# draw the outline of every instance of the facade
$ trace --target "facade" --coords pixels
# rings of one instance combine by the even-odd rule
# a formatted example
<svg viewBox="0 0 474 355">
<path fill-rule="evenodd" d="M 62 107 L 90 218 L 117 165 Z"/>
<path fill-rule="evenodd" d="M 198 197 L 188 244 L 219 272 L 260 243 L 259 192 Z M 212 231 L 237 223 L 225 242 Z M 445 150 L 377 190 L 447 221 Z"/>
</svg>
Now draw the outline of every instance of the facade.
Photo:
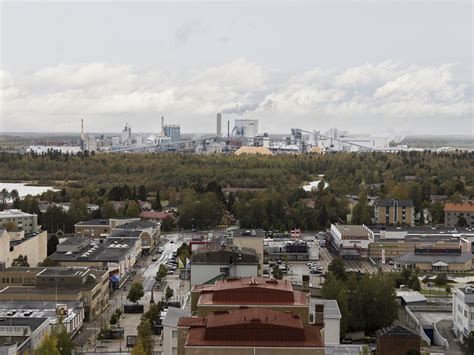
<svg viewBox="0 0 474 355">
<path fill-rule="evenodd" d="M 98 316 L 108 306 L 109 286 L 109 275 L 107 271 L 101 271 L 88 268 L 65 268 L 49 267 L 47 268 L 10 268 L 0 271 L 0 279 L 2 282 L 2 290 L 0 290 L 0 301 L 9 301 L 13 300 L 17 301 L 82 302 L 84 309 L 84 319 L 91 320 Z"/>
<path fill-rule="evenodd" d="M 254 249 L 259 258 L 259 265 L 258 276 L 262 275 L 263 270 L 264 254 L 263 242 L 264 238 L 264 233 L 262 229 L 247 230 L 245 229 L 236 229 L 229 232 L 232 238 L 232 242 L 235 247 L 241 248 Z"/>
<path fill-rule="evenodd" d="M 150 254 L 150 252 L 158 243 L 160 235 L 160 229 L 161 225 L 159 223 L 147 221 L 138 220 L 117 226 L 112 234 L 108 238 L 119 236 L 118 237 L 124 233 L 129 232 L 139 232 L 139 238 L 141 239 L 142 247 L 142 253 L 146 254 Z"/>
<path fill-rule="evenodd" d="M 198 250 L 193 253 L 191 259 L 191 285 L 198 285 L 203 284 L 218 277 L 242 277 L 257 276 L 259 263 L 258 257 L 253 249 L 244 249 L 240 250 L 234 247 L 219 247 L 216 249 L 207 248 Z"/>
<path fill-rule="evenodd" d="M 377 224 L 384 225 L 403 225 L 414 226 L 415 222 L 415 217 L 413 201 L 411 200 L 397 200 L 393 199 L 391 200 L 379 200 L 375 210 L 375 219 Z"/>
<path fill-rule="evenodd" d="M 452 228 L 459 226 L 468 227 L 474 227 L 474 201 L 470 201 L 461 204 L 449 203 L 444 204 L 445 222 L 445 226 Z M 464 221 L 461 219 L 464 219 L 466 223 L 465 225 L 459 225 L 459 222 Z"/>
<path fill-rule="evenodd" d="M 141 253 L 141 242 L 140 238 L 132 239 L 108 238 L 100 242 L 87 237 L 72 237 L 59 244 L 56 252 L 48 257 L 62 266 L 74 266 L 92 267 L 100 270 L 104 270 L 110 272 L 110 280 L 112 288 L 115 288 L 122 284 L 129 276 L 132 269 Z"/>
<path fill-rule="evenodd" d="M 374 242 L 369 245 L 369 256 L 375 260 L 393 260 L 405 254 L 414 250 L 418 247 L 438 249 L 457 249 L 462 248 L 463 251 L 471 251 L 471 243 L 463 238 L 446 235 L 436 235 L 432 236 L 420 235 L 405 235 L 401 238 L 393 237 L 381 237 L 375 236 Z"/>
<path fill-rule="evenodd" d="M 0 228 L 0 263 L 7 267 L 11 266 L 13 261 L 21 255 L 23 256 L 27 256 L 27 261 L 30 266 L 36 266 L 46 258 L 47 254 L 47 232 L 45 231 L 26 234 L 23 232 L 8 232 L 4 229 Z"/>
<path fill-rule="evenodd" d="M 50 333 L 49 323 L 47 318 L 34 318 L 13 317 L 9 318 L 0 318 L 0 344 L 0 354 L 26 354 L 33 353 L 40 345 L 45 336 Z"/>
<path fill-rule="evenodd" d="M 186 311 L 179 308 L 169 307 L 164 318 L 162 322 L 163 328 L 163 355 L 173 355 L 178 354 L 178 323 L 180 318 L 190 316 L 189 312 Z"/>
<path fill-rule="evenodd" d="M 407 328 L 399 325 L 396 325 L 379 330 L 376 332 L 377 340 L 377 354 L 382 355 L 394 355 L 407 354 L 411 350 L 415 350 L 420 354 L 420 337 Z"/>
<path fill-rule="evenodd" d="M 16 230 L 23 231 L 26 233 L 31 233 L 40 231 L 40 226 L 38 226 L 37 218 L 37 214 L 30 214 L 17 209 L 10 209 L 8 210 L 0 211 L 0 226 L 1 226 L 7 223 L 14 223 Z"/>
<path fill-rule="evenodd" d="M 165 137 L 171 138 L 170 139 L 170 143 L 176 143 L 181 141 L 180 130 L 180 126 L 178 125 L 168 124 L 163 126 L 164 133 Z"/>
<path fill-rule="evenodd" d="M 249 138 L 254 137 L 258 135 L 258 120 L 250 119 L 236 119 L 235 122 L 233 132 L 236 136 Z"/>
<path fill-rule="evenodd" d="M 284 312 L 292 312 L 298 314 L 304 323 L 309 323 L 309 310 L 310 298 L 309 293 L 293 290 L 292 284 L 285 280 L 279 280 L 254 277 L 244 277 L 240 278 L 230 278 L 220 281 L 216 281 L 214 285 L 193 286 L 191 293 L 191 310 L 193 315 L 197 315 L 203 317 L 214 311 L 234 309 L 243 306 L 253 308 L 258 307 L 271 309 Z"/>
<path fill-rule="evenodd" d="M 374 232 L 364 225 L 337 225 L 331 224 L 330 233 L 330 247 L 334 249 L 342 258 L 367 258 L 369 255 L 369 245 L 374 242 Z"/>
<path fill-rule="evenodd" d="M 211 354 L 229 354 L 255 355 L 302 354 L 321 355 L 325 354 L 323 328 L 322 324 L 311 325 L 304 323 L 298 314 L 259 308 L 241 308 L 210 313 L 205 317 L 184 317 L 179 320 L 178 327 L 178 354 L 190 355 Z"/>
<path fill-rule="evenodd" d="M 298 240 L 286 239 L 282 239 L 278 238 L 273 240 L 268 240 L 268 239 L 264 241 L 264 262 L 281 260 L 296 261 L 305 261 L 309 260 L 309 248 L 305 240 L 296 239 Z"/>
<path fill-rule="evenodd" d="M 395 259 L 395 267 L 398 269 L 415 269 L 417 268 L 422 271 L 447 272 L 464 272 L 471 271 L 472 267 L 472 253 L 469 251 L 464 251 L 460 248 L 456 249 L 448 249 L 417 247 L 412 251 L 407 253 Z"/>
<path fill-rule="evenodd" d="M 97 219 L 79 222 L 74 225 L 75 230 L 75 234 L 76 234 L 93 238 L 102 238 L 106 236 L 111 233 L 113 229 L 125 224 L 140 220 L 137 218 L 116 218 L 114 219 Z"/>
<path fill-rule="evenodd" d="M 52 328 L 60 322 L 71 336 L 77 333 L 83 324 L 84 318 L 84 308 L 82 302 L 63 302 L 59 303 L 54 301 L 0 301 L 0 318 L 19 317 L 27 312 L 32 314 L 27 318 L 48 318 L 50 327 Z"/>
<path fill-rule="evenodd" d="M 469 336 L 470 333 L 474 331 L 474 288 L 470 286 L 467 286 L 463 288 L 459 288 L 453 293 L 452 298 L 453 331 L 458 339 L 462 342 L 464 342 L 464 339 Z"/>
</svg>

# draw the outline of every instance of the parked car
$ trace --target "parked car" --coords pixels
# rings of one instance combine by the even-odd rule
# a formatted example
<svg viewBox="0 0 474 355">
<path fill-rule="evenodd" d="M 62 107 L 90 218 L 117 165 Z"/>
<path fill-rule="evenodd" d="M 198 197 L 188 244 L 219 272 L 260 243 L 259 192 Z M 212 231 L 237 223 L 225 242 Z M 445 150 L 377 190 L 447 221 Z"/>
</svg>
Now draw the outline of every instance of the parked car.
<svg viewBox="0 0 474 355">
<path fill-rule="evenodd" d="M 154 255 L 151 260 L 154 262 L 158 260 L 158 256 L 156 255 Z"/>
</svg>

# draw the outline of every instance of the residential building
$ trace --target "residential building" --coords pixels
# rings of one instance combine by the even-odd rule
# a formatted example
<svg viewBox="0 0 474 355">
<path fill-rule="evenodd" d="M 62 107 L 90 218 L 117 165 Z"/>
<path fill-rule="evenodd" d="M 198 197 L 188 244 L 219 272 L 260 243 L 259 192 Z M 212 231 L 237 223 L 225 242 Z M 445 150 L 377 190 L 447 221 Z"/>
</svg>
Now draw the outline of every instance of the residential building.
<svg viewBox="0 0 474 355">
<path fill-rule="evenodd" d="M 102 238 L 106 236 L 111 233 L 113 229 L 121 225 L 133 222 L 139 220 L 139 218 L 115 218 L 113 219 L 96 219 L 84 221 L 79 222 L 74 225 L 75 230 L 75 234 L 76 234 L 93 238 Z"/>
<path fill-rule="evenodd" d="M 203 249 L 199 249 L 193 252 L 191 259 L 191 285 L 198 285 L 206 283 L 217 278 L 257 276 L 259 263 L 259 259 L 254 250 L 245 248 L 239 249 L 235 246 L 231 247 L 227 246 L 218 246 L 216 247 L 208 247 Z"/>
<path fill-rule="evenodd" d="M 14 232 L 10 232 L 0 227 L 0 263 L 7 267 L 11 266 L 14 260 L 20 256 L 26 256 L 28 264 L 31 266 L 36 266 L 46 258 L 47 254 L 47 231 L 27 233 L 27 235 L 24 231 Z"/>
<path fill-rule="evenodd" d="M 414 226 L 415 222 L 414 204 L 412 200 L 400 200 L 393 199 L 389 200 L 379 200 L 375 209 L 375 220 L 377 224 L 384 225 L 403 225 Z"/>
<path fill-rule="evenodd" d="M 50 333 L 49 323 L 47 318 L 33 318 L 12 317 L 8 318 L 0 318 L 0 354 L 31 354 L 40 346 L 45 336 Z"/>
<path fill-rule="evenodd" d="M 0 211 L 0 227 L 8 223 L 12 223 L 15 227 L 15 229 L 19 231 L 23 231 L 26 233 L 31 233 L 40 231 L 40 226 L 38 226 L 37 215 L 24 212 L 18 209 L 8 209 L 6 210 Z"/>
<path fill-rule="evenodd" d="M 472 270 L 472 253 L 469 251 L 464 251 L 460 248 L 456 249 L 452 248 L 448 249 L 420 247 L 415 247 L 414 251 L 409 252 L 395 259 L 395 267 L 398 269 L 415 269 L 417 268 L 422 271 L 449 272 L 466 272 Z"/>
<path fill-rule="evenodd" d="M 246 248 L 255 250 L 255 251 L 259 258 L 259 266 L 258 275 L 261 276 L 263 271 L 264 253 L 263 242 L 264 238 L 264 234 L 263 229 L 234 229 L 229 232 L 232 239 L 233 245 L 239 248 Z"/>
<path fill-rule="evenodd" d="M 98 316 L 108 306 L 109 286 L 109 274 L 107 270 L 96 270 L 89 268 L 74 268 L 48 267 L 37 271 L 41 268 L 10 268 L 0 271 L 0 278 L 3 287 L 0 291 L 0 301 L 38 301 L 63 303 L 64 302 L 79 302 L 83 304 L 85 320 L 91 320 Z"/>
<path fill-rule="evenodd" d="M 302 354 L 321 355 L 325 354 L 323 324 L 307 324 L 295 313 L 278 311 L 262 308 L 239 308 L 230 310 L 223 310 L 209 313 L 206 317 L 182 317 L 178 323 L 178 354 L 190 355 L 213 354 L 265 355 Z"/>
<path fill-rule="evenodd" d="M 457 338 L 462 342 L 464 342 L 465 338 L 469 336 L 470 333 L 474 331 L 474 287 L 467 285 L 465 287 L 456 289 L 456 290 L 452 295 L 452 304 L 453 326 L 453 330 Z"/>
<path fill-rule="evenodd" d="M 178 323 L 181 317 L 189 317 L 190 313 L 186 311 L 179 308 L 169 307 L 164 317 L 162 322 L 163 330 L 162 336 L 163 342 L 163 347 L 162 349 L 163 355 L 178 355 Z"/>
<path fill-rule="evenodd" d="M 165 212 L 159 211 L 142 211 L 139 216 L 140 218 L 144 220 L 161 224 L 165 219 L 170 218 L 174 218 L 173 214 Z"/>
<path fill-rule="evenodd" d="M 464 227 L 474 227 L 474 204 L 473 200 L 468 202 L 458 204 L 452 203 L 447 203 L 444 205 L 445 221 L 445 226 L 452 228 L 459 226 Z"/>
<path fill-rule="evenodd" d="M 339 225 L 331 224 L 330 233 L 330 242 L 328 246 L 343 258 L 368 258 L 369 254 L 369 245 L 374 242 L 374 232 L 364 225 Z"/>
<path fill-rule="evenodd" d="M 51 328 L 59 324 L 60 321 L 68 333 L 72 336 L 80 330 L 84 321 L 84 308 L 82 302 L 63 302 L 59 303 L 55 301 L 22 301 L 11 300 L 7 301 L 0 301 L 0 319 L 11 317 L 21 317 L 26 313 L 28 318 L 47 318 Z"/>
<path fill-rule="evenodd" d="M 120 225 L 114 228 L 114 230 L 108 237 L 109 239 L 113 237 L 126 238 L 127 234 L 138 235 L 141 241 L 142 245 L 142 253 L 148 255 L 154 247 L 158 244 L 160 233 L 160 225 L 161 224 L 149 221 L 138 220 Z"/>
<path fill-rule="evenodd" d="M 395 325 L 376 331 L 377 343 L 377 354 L 382 355 L 394 355 L 407 354 L 410 350 L 414 350 L 420 353 L 420 337 L 409 329 L 400 325 Z"/>
<path fill-rule="evenodd" d="M 191 310 L 193 315 L 197 315 L 203 317 L 214 311 L 234 309 L 241 306 L 266 308 L 281 311 L 292 312 L 298 314 L 304 323 L 309 323 L 309 306 L 310 298 L 309 293 L 300 291 L 295 291 L 290 283 L 286 280 L 282 280 L 268 279 L 256 277 L 243 277 L 241 278 L 231 278 L 216 281 L 213 285 L 194 285 L 191 291 Z"/>
<path fill-rule="evenodd" d="M 141 240 L 138 238 L 133 239 L 110 238 L 103 240 L 97 241 L 87 237 L 72 237 L 58 244 L 56 252 L 48 257 L 62 266 L 77 266 L 92 267 L 101 270 L 107 270 L 110 274 L 111 288 L 116 288 L 123 284 L 129 276 L 132 268 L 135 264 L 141 253 Z"/>
</svg>

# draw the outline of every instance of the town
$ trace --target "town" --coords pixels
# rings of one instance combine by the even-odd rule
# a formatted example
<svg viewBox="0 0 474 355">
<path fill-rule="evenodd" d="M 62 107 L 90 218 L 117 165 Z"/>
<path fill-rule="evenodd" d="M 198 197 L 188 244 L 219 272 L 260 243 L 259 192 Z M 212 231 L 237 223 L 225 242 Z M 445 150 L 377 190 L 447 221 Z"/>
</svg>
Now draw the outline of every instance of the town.
<svg viewBox="0 0 474 355">
<path fill-rule="evenodd" d="M 360 152 L 317 155 L 316 161 L 309 152 L 294 162 L 285 158 L 250 153 L 215 157 L 178 155 L 173 152 L 154 154 L 132 154 L 75 156 L 50 151 L 45 154 L 1 154 L 2 162 L 11 166 L 10 177 L 25 176 L 25 170 L 36 180 L 35 164 L 43 163 L 42 182 L 50 181 L 56 172 L 47 166 L 73 164 L 86 175 L 79 186 L 75 170 L 61 172 L 62 180 L 50 186 L 20 183 L 2 183 L 0 221 L 2 235 L 0 313 L 10 327 L 0 337 L 8 339 L 22 329 L 29 329 L 17 340 L 4 345 L 10 352 L 25 353 L 42 347 L 47 338 L 57 338 L 60 346 L 80 354 L 115 353 L 210 354 L 217 346 L 221 353 L 264 353 L 276 351 L 325 354 L 466 353 L 472 350 L 474 279 L 473 265 L 474 215 L 472 176 L 463 172 L 473 171 L 471 153 L 375 153 Z M 199 161 L 198 183 L 186 188 L 188 172 L 151 179 L 147 170 L 136 170 L 141 160 L 158 164 L 162 175 L 186 161 L 188 168 Z M 103 164 L 103 174 L 114 177 L 117 158 L 122 162 L 119 170 L 138 171 L 118 185 L 92 183 L 102 179 L 97 163 Z M 291 176 L 293 163 L 302 166 L 300 174 L 320 166 L 312 181 L 293 176 L 286 184 L 295 187 L 285 192 L 276 190 L 282 176 Z M 453 166 L 450 176 L 441 174 L 429 183 L 419 178 L 441 161 Z M 230 163 L 244 174 L 222 186 L 225 175 L 207 173 Z M 346 160 L 370 160 L 355 170 L 347 172 L 343 186 L 339 181 L 341 167 L 348 167 Z M 396 162 L 401 160 L 424 161 L 424 168 L 407 170 Z M 393 176 L 378 183 L 376 176 L 387 165 L 391 163 Z M 259 175 L 266 176 L 267 190 L 259 188 Z M 254 186 L 244 188 L 247 177 L 254 175 Z M 257 169 L 262 163 L 268 167 L 264 174 Z M 334 175 L 326 166 L 333 163 Z M 132 181 L 144 181 L 136 187 Z"/>
</svg>

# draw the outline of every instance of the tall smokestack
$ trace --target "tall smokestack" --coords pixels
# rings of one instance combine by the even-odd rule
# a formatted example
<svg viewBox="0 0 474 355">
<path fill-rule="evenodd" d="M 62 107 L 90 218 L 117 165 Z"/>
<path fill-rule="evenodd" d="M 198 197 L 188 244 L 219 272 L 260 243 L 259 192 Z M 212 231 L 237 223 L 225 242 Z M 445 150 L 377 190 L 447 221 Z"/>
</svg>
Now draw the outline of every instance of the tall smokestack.
<svg viewBox="0 0 474 355">
<path fill-rule="evenodd" d="M 84 120 L 82 117 L 81 122 L 81 127 L 80 144 L 80 149 L 83 150 L 84 150 Z"/>
<path fill-rule="evenodd" d="M 162 116 L 161 119 L 161 135 L 164 136 L 164 116 Z"/>
<path fill-rule="evenodd" d="M 217 133 L 217 137 L 221 137 L 222 136 L 221 127 L 221 122 L 222 120 L 221 113 L 217 113 L 217 118 L 216 116 L 217 123 L 216 121 L 217 125 L 217 129 L 216 132 Z"/>
<path fill-rule="evenodd" d="M 230 121 L 227 121 L 227 137 L 230 138 Z"/>
</svg>

